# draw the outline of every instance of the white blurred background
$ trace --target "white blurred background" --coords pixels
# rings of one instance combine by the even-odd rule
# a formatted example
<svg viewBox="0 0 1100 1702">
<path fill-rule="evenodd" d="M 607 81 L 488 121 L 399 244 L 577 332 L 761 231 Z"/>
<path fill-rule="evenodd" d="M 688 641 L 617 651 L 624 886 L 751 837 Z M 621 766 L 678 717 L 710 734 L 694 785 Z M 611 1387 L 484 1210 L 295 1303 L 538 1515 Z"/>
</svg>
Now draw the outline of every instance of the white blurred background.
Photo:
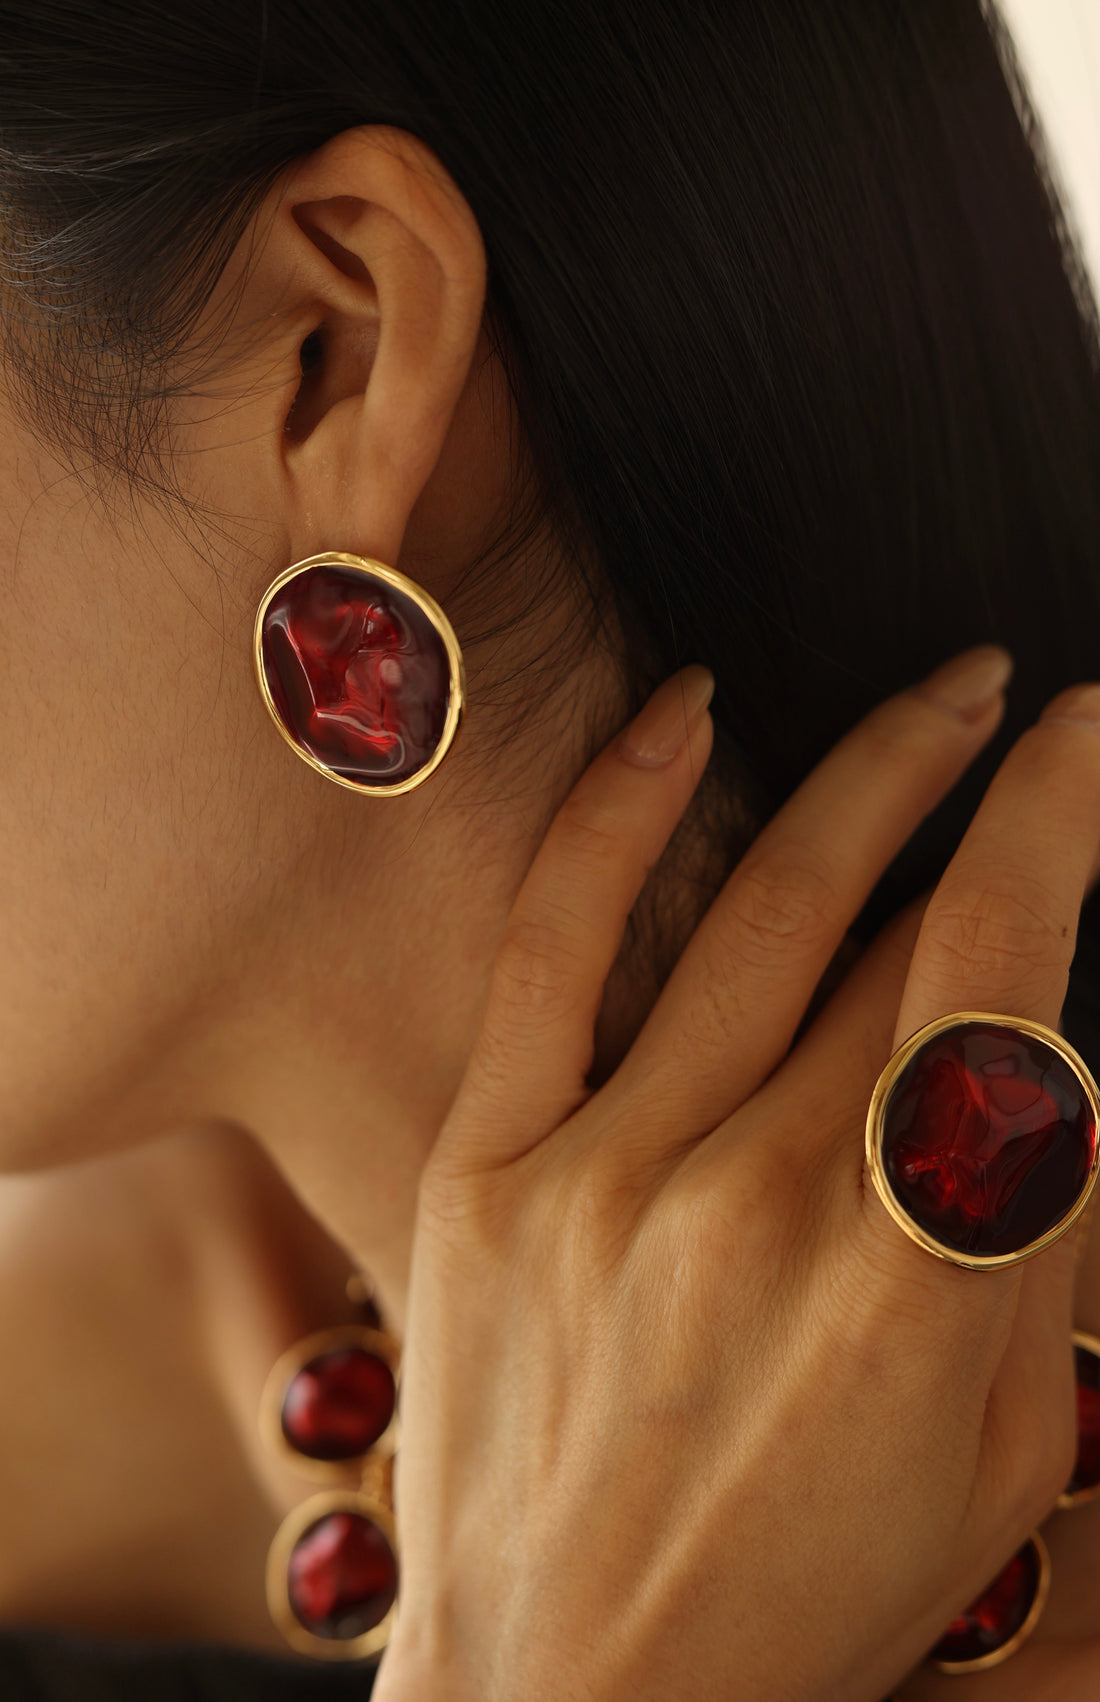
<svg viewBox="0 0 1100 1702">
<path fill-rule="evenodd" d="M 997 0 L 1015 40 L 1050 147 L 1070 212 L 1099 294 L 1100 290 L 1100 0 Z"/>
</svg>

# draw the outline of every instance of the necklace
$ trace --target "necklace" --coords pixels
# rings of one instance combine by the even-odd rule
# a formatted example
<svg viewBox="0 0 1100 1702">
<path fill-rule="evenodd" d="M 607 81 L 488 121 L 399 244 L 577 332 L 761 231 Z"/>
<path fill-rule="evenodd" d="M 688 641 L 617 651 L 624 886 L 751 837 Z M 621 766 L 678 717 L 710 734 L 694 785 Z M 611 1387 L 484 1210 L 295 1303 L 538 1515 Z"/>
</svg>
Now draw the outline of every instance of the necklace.
<svg viewBox="0 0 1100 1702">
<path fill-rule="evenodd" d="M 273 1620 L 295 1651 L 328 1660 L 361 1660 L 380 1655 L 392 1630 L 398 1586 L 397 1542 L 393 1516 L 393 1482 L 399 1354 L 398 1342 L 383 1329 L 373 1297 L 361 1278 L 352 1277 L 347 1292 L 363 1313 L 363 1322 L 318 1332 L 298 1341 L 279 1358 L 268 1377 L 261 1400 L 260 1425 L 267 1447 L 305 1476 L 328 1486 L 289 1513 L 272 1540 L 267 1562 L 267 1598 Z"/>
</svg>

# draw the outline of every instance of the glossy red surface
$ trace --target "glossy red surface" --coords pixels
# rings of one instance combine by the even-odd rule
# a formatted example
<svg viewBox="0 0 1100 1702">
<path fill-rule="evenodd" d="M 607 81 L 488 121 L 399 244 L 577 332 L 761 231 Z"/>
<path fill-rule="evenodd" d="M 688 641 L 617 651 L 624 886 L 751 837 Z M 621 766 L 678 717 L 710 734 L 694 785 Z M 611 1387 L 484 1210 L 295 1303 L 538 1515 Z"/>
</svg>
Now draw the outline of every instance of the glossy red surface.
<svg viewBox="0 0 1100 1702">
<path fill-rule="evenodd" d="M 1100 1357 L 1081 1345 L 1074 1344 L 1078 1430 L 1077 1455 L 1074 1470 L 1067 1487 L 1067 1493 L 1077 1493 L 1096 1488 L 1100 1483 Z"/>
<path fill-rule="evenodd" d="M 445 727 L 451 687 L 447 652 L 439 633 L 414 599 L 370 574 L 328 565 L 299 572 L 273 599 L 263 616 L 261 650 L 265 679 L 281 720 L 295 742 L 330 769 L 366 789 L 405 781 L 425 766 L 438 747 Z"/>
<path fill-rule="evenodd" d="M 386 1430 L 394 1413 L 395 1383 L 388 1364 L 362 1347 L 351 1346 L 322 1354 L 309 1361 L 289 1382 L 284 1395 L 281 1416 L 283 1435 L 293 1448 L 310 1458 L 330 1461 L 352 1459 L 366 1452 Z"/>
<path fill-rule="evenodd" d="M 1029 1539 L 980 1596 L 953 1621 L 931 1653 L 933 1659 L 951 1662 L 975 1661 L 989 1655 L 1011 1640 L 1024 1624 L 1038 1591 L 1041 1573 L 1040 1557 L 1034 1543 Z"/>
<path fill-rule="evenodd" d="M 385 1536 L 371 1520 L 354 1512 L 336 1512 L 323 1517 L 308 1529 L 294 1546 L 288 1566 L 288 1590 L 291 1607 L 302 1625 L 314 1635 L 327 1639 L 349 1639 L 360 1635 L 382 1622 L 397 1596 L 397 1562 Z"/>
<path fill-rule="evenodd" d="M 926 1042 L 898 1077 L 884 1109 L 882 1159 L 891 1190 L 910 1217 L 939 1242 L 956 1251 L 985 1258 L 1020 1251 L 1058 1225 L 1079 1198 L 1092 1168 L 1097 1131 L 1085 1093 L 1070 1066 L 1047 1043 L 999 1025 L 972 1022 L 957 1025 Z"/>
</svg>

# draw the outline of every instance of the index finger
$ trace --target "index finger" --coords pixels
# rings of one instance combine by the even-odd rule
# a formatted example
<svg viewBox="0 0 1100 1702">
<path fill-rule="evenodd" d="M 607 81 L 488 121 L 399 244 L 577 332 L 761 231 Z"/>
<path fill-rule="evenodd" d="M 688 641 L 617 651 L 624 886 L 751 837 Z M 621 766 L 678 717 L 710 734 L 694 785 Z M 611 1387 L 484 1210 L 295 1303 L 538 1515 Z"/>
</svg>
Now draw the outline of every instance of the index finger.
<svg viewBox="0 0 1100 1702">
<path fill-rule="evenodd" d="M 494 964 L 487 1011 L 460 1093 L 436 1149 L 463 1165 L 505 1163 L 527 1151 L 563 1122 L 587 1097 L 586 1078 L 592 1064 L 595 1023 L 606 980 L 620 946 L 627 920 L 648 873 L 661 854 L 695 790 L 710 753 L 713 727 L 706 712 L 715 681 L 707 669 L 692 665 L 662 684 L 634 722 L 586 770 L 553 820 L 515 901 Z"/>
</svg>

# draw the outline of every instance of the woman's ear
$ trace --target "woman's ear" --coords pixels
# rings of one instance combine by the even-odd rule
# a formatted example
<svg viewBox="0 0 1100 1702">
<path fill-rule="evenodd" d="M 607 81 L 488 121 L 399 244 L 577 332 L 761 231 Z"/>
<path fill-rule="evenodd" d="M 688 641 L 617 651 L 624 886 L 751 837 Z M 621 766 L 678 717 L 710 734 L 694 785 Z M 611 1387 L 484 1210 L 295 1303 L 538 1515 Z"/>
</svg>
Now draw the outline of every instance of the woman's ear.
<svg viewBox="0 0 1100 1702">
<path fill-rule="evenodd" d="M 282 179 L 263 215 L 263 240 L 255 259 L 261 299 L 278 304 L 271 318 L 293 326 L 302 377 L 284 411 L 279 447 L 289 543 L 299 557 L 334 547 L 396 563 L 409 518 L 440 456 L 478 344 L 485 297 L 485 255 L 479 229 L 463 197 L 426 146 L 402 131 L 368 126 L 341 134 L 301 161 Z"/>
</svg>

